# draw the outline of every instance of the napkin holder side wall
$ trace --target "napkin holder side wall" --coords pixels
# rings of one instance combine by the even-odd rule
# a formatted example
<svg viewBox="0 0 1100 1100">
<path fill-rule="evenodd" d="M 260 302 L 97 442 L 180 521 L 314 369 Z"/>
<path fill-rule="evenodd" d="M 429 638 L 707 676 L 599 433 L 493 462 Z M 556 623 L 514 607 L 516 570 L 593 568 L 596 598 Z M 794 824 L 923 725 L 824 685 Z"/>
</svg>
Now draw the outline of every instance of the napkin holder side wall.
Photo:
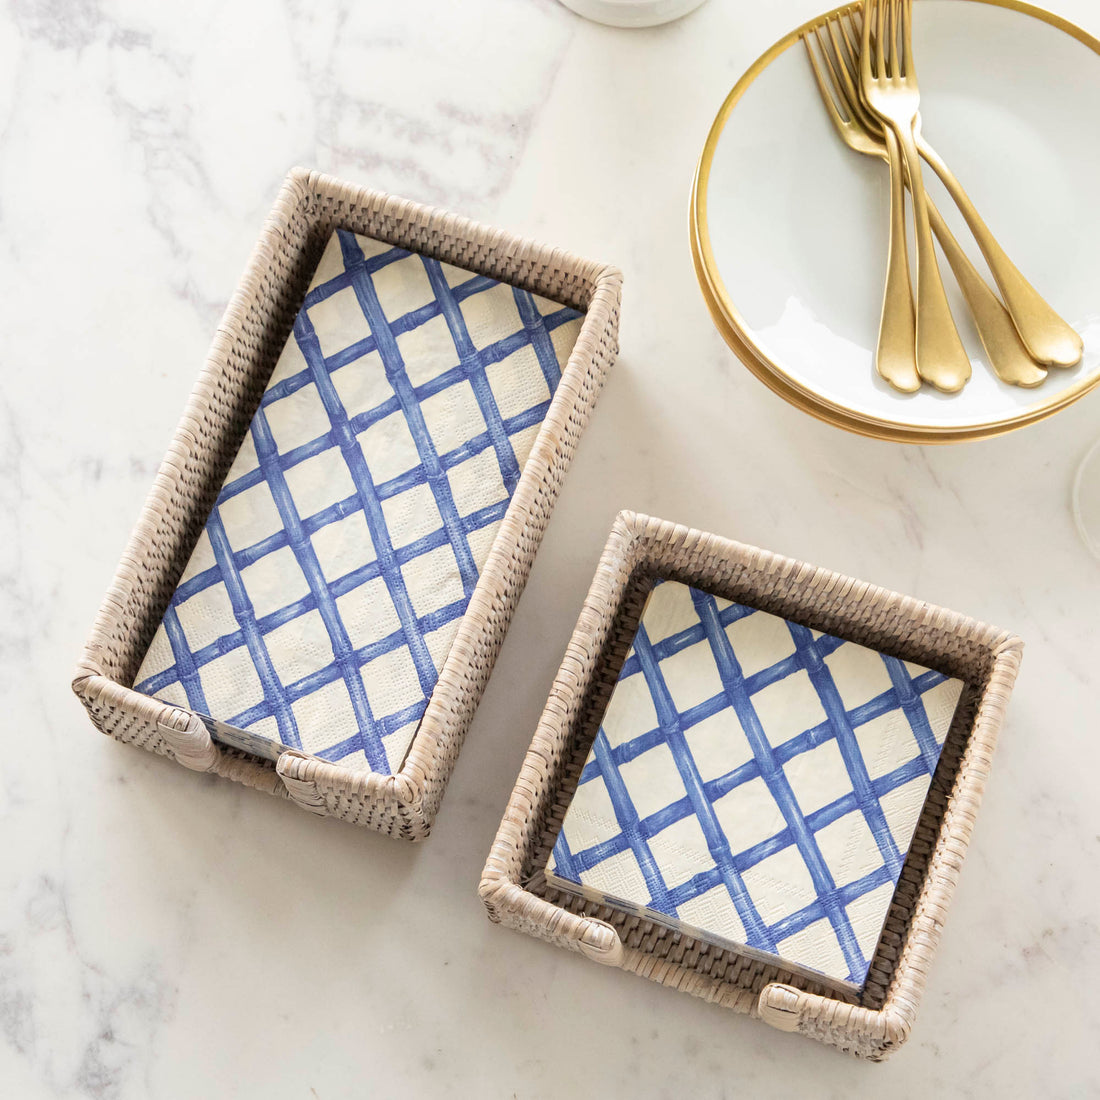
<svg viewBox="0 0 1100 1100">
<path fill-rule="evenodd" d="M 1019 666 L 1023 642 L 1011 634 L 927 603 L 729 540 L 625 511 L 617 518 L 487 862 L 479 890 L 491 920 L 762 1020 L 783 1031 L 798 1032 L 862 1058 L 881 1060 L 907 1040 L 969 839 L 1007 701 Z M 967 683 L 926 801 L 862 996 L 847 998 L 779 968 L 698 942 L 633 915 L 560 893 L 547 885 L 542 873 L 633 636 L 648 592 L 656 576 L 675 579 L 959 677 Z"/>
<path fill-rule="evenodd" d="M 616 354 L 621 278 L 619 271 L 447 213 L 301 168 L 289 173 L 216 334 L 204 366 L 91 631 L 72 685 L 99 730 L 202 772 L 210 772 L 290 800 L 307 809 L 411 840 L 427 836 L 471 718 L 481 697 L 581 433 Z M 339 226 L 521 287 L 585 312 L 582 328 L 406 760 L 395 776 L 356 772 L 300 752 L 285 752 L 275 765 L 213 742 L 204 725 L 189 712 L 133 691 L 131 684 L 279 357 L 326 241 Z"/>
</svg>

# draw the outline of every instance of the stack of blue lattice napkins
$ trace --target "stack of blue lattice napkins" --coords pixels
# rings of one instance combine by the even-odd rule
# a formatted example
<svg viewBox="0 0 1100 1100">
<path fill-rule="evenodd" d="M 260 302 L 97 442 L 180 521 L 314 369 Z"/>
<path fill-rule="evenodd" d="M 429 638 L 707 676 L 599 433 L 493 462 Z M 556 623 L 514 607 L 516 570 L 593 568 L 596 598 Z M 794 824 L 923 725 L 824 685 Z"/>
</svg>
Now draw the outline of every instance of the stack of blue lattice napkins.
<svg viewBox="0 0 1100 1100">
<path fill-rule="evenodd" d="M 135 689 L 191 710 L 225 743 L 272 759 L 292 747 L 353 767 L 387 773 L 399 770 L 440 673 L 580 328 L 582 314 L 509 285 L 339 229 L 329 243 L 247 434 L 136 678 Z"/>
<path fill-rule="evenodd" d="M 833 987 L 856 992 L 863 986 L 963 687 L 962 681 L 669 580 L 653 588 L 547 866 L 547 881 L 560 889 L 633 912 L 694 938 L 784 967 Z"/>
</svg>

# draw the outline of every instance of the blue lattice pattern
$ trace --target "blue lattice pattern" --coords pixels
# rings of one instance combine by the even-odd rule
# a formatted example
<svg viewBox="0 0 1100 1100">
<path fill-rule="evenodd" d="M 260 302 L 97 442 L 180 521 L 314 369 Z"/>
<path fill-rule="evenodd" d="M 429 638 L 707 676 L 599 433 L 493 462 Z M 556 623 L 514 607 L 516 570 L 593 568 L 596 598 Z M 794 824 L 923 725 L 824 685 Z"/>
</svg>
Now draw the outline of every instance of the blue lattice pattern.
<svg viewBox="0 0 1100 1100">
<path fill-rule="evenodd" d="M 515 287 L 338 229 L 327 247 L 246 437 L 138 675 L 136 689 L 215 719 L 217 737 L 273 759 L 286 748 L 299 748 L 327 759 L 388 774 L 399 768 L 427 704 L 579 331 L 583 315 Z"/>
<path fill-rule="evenodd" d="M 549 861 L 548 881 L 597 901 L 627 908 L 708 942 L 743 950 L 852 990 L 863 985 L 963 684 L 940 673 L 675 582 L 663 582 L 651 594 Z"/>
</svg>

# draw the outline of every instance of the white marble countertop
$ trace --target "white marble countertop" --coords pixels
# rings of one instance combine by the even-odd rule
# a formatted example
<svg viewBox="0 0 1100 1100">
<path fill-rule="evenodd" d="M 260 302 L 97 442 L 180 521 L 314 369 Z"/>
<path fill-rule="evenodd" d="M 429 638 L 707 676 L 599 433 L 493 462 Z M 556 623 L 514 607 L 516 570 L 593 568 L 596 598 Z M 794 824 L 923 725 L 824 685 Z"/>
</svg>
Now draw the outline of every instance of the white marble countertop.
<svg viewBox="0 0 1100 1100">
<path fill-rule="evenodd" d="M 310 4 L 231 0 L 152 5 L 126 0 L 20 0 L 0 15 L 0 298 L 5 303 L 0 435 L 0 684 L 7 700 L 0 779 L 0 1092 L 9 1097 L 421 1096 L 700 1095 L 1078 1096 L 1100 1092 L 1094 1021 L 1100 1013 L 1100 801 L 1095 797 L 1099 568 L 1076 537 L 1067 505 L 1071 472 L 1100 428 L 1100 394 L 1039 426 L 985 443 L 931 450 L 868 441 L 813 421 L 773 396 L 738 364 L 710 324 L 692 272 L 686 233 L 690 176 L 714 110 L 744 66 L 821 1 L 714 0 L 679 23 L 651 31 L 616 31 L 583 22 L 551 0 Z M 626 273 L 621 357 L 586 435 L 429 843 L 409 846 L 188 771 L 95 734 L 68 688 L 73 664 L 219 318 L 286 169 L 294 163 L 317 167 L 619 264 Z M 670 518 L 859 576 L 1016 630 L 1029 646 L 973 841 L 911 1043 L 886 1066 L 863 1065 L 812 1043 L 488 924 L 475 891 L 480 871 L 615 511 L 624 506 Z M 1088 0 L 1057 0 L 1051 5 L 1100 34 L 1100 11 Z"/>
</svg>

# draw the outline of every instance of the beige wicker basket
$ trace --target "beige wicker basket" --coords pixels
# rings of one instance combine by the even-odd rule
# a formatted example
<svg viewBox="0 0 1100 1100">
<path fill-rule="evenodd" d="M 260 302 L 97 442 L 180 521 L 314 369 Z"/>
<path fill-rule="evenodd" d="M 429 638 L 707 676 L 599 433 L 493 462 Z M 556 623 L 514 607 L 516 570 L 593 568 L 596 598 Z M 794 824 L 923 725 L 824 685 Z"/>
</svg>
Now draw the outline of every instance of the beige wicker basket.
<svg viewBox="0 0 1100 1100">
<path fill-rule="evenodd" d="M 903 1043 L 909 1034 L 969 838 L 1003 714 L 1019 665 L 1022 643 L 1013 635 L 917 600 L 708 534 L 631 513 L 618 516 L 484 870 L 480 891 L 491 919 L 743 1013 L 757 1015 L 781 1030 L 797 1031 L 861 1057 L 880 1060 Z M 656 576 L 675 579 L 964 679 L 966 686 L 921 816 L 863 994 L 849 1001 L 792 973 L 690 939 L 635 916 L 552 890 L 542 873 L 637 625 L 646 596 Z"/>
<path fill-rule="evenodd" d="M 289 174 L 216 335 L 204 367 L 91 632 L 72 685 L 100 731 L 171 758 L 194 770 L 214 773 L 289 799 L 307 809 L 409 839 L 426 837 L 526 579 L 566 471 L 617 349 L 620 272 L 443 212 L 297 168 Z M 299 752 L 284 752 L 276 765 L 218 745 L 190 713 L 132 691 L 131 684 L 279 356 L 325 243 L 338 226 L 517 285 L 585 312 L 581 331 L 407 758 L 396 776 L 355 772 Z"/>
</svg>

